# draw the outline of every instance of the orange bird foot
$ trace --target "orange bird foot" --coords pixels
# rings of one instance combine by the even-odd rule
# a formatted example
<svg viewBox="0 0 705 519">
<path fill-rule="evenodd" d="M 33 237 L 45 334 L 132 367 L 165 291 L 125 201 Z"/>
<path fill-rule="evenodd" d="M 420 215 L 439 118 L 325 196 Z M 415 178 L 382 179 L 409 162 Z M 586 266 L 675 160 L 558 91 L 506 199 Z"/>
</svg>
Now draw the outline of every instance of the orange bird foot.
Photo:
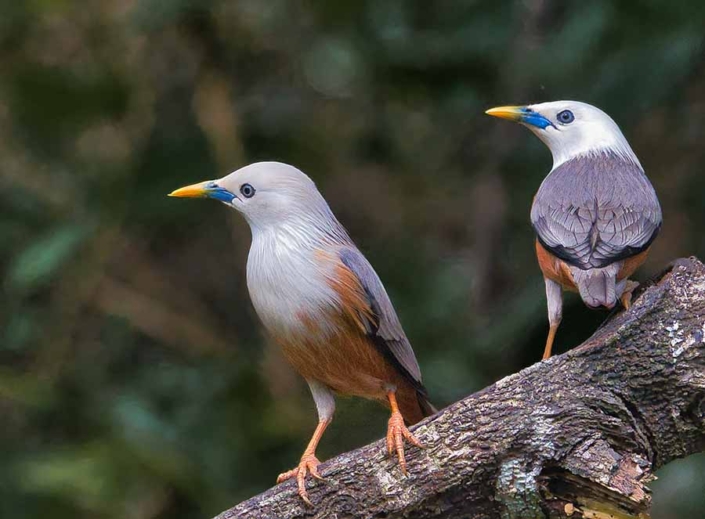
<svg viewBox="0 0 705 519">
<path fill-rule="evenodd" d="M 318 471 L 318 466 L 321 462 L 312 454 L 304 454 L 301 459 L 299 465 L 295 468 L 279 475 L 277 479 L 277 483 L 281 483 L 292 478 L 296 478 L 298 489 L 298 493 L 305 503 L 312 507 L 313 505 L 308 496 L 305 484 L 306 475 L 309 473 L 316 479 L 323 481 L 323 478 Z"/>
<path fill-rule="evenodd" d="M 398 411 L 393 411 L 389 420 L 386 438 L 387 451 L 391 457 L 396 451 L 402 473 L 407 475 L 407 467 L 404 450 L 404 438 L 413 445 L 420 448 L 424 448 L 418 439 L 409 431 L 404 422 L 402 414 Z"/>
</svg>

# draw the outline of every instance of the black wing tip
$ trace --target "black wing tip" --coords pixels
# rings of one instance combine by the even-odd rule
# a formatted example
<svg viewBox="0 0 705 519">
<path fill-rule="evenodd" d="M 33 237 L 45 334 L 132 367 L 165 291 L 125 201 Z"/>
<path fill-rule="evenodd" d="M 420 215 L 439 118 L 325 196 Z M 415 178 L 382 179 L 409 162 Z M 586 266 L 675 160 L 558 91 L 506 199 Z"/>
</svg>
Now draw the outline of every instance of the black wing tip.
<svg viewBox="0 0 705 519">
<path fill-rule="evenodd" d="M 659 225 L 654 231 L 648 241 L 642 245 L 637 247 L 628 246 L 619 250 L 613 255 L 597 260 L 591 256 L 587 261 L 582 257 L 579 257 L 571 253 L 569 249 L 561 245 L 557 246 L 549 246 L 541 237 L 537 232 L 536 236 L 542 247 L 558 258 L 573 266 L 583 270 L 587 270 L 606 267 L 614 263 L 637 255 L 648 249 L 656 238 L 660 231 L 661 225 Z"/>
</svg>

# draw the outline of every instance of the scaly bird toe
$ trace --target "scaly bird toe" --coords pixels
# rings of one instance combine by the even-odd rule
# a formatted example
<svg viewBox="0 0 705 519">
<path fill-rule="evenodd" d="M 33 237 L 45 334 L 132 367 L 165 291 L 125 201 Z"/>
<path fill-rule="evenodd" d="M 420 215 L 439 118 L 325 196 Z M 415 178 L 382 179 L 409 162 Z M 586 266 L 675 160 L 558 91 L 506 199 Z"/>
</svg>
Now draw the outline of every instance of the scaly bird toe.
<svg viewBox="0 0 705 519">
<path fill-rule="evenodd" d="M 301 459 L 299 465 L 295 468 L 279 475 L 277 479 L 278 484 L 290 479 L 296 478 L 298 489 L 298 494 L 307 505 L 312 506 L 313 505 L 308 496 L 305 483 L 306 475 L 310 473 L 316 479 L 323 481 L 325 479 L 319 474 L 318 467 L 320 462 L 315 455 L 304 455 Z"/>
<path fill-rule="evenodd" d="M 392 414 L 389 420 L 386 440 L 387 450 L 390 456 L 396 451 L 402 473 L 407 475 L 407 466 L 405 458 L 404 445 L 404 439 L 413 445 L 420 448 L 424 448 L 420 441 L 410 432 L 404 423 L 403 416 L 397 412 Z"/>
</svg>

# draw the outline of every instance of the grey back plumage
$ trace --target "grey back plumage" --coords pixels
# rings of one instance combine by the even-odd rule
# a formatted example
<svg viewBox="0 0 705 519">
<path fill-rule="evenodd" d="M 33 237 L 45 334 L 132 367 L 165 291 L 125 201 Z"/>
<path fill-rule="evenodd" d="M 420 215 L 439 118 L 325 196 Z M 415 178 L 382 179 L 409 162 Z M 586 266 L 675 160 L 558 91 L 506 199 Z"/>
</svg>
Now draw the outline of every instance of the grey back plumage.
<svg viewBox="0 0 705 519">
<path fill-rule="evenodd" d="M 531 221 L 540 242 L 548 250 L 569 264 L 583 270 L 601 268 L 644 251 L 656 237 L 662 222 L 661 209 L 654 189 L 639 165 L 613 152 L 605 151 L 597 154 L 577 157 L 558 166 L 546 177 L 535 198 L 531 212 Z"/>
</svg>

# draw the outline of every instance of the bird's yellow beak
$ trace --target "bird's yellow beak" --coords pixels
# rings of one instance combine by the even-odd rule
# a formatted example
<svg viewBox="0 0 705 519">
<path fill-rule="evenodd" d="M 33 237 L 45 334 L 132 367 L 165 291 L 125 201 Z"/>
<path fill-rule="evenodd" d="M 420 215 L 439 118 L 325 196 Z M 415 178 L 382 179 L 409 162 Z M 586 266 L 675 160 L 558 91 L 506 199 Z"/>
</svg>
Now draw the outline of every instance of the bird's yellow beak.
<svg viewBox="0 0 705 519">
<path fill-rule="evenodd" d="M 535 111 L 530 106 L 502 106 L 489 109 L 485 113 L 492 116 L 535 127 L 544 130 L 549 127 L 556 128 L 551 121 L 541 114 Z"/>
<path fill-rule="evenodd" d="M 213 183 L 207 180 L 207 182 L 203 182 L 186 186 L 175 190 L 167 196 L 174 197 L 204 198 L 209 197 L 210 190 L 208 185 Z"/>
<path fill-rule="evenodd" d="M 205 198 L 212 198 L 226 203 L 231 204 L 237 197 L 225 188 L 219 186 L 216 181 L 206 181 L 203 182 L 183 187 L 172 192 L 167 196 L 174 197 Z"/>
<path fill-rule="evenodd" d="M 521 122 L 527 112 L 526 107 L 522 106 L 502 106 L 489 109 L 485 113 L 488 115 L 516 122 Z"/>
</svg>

